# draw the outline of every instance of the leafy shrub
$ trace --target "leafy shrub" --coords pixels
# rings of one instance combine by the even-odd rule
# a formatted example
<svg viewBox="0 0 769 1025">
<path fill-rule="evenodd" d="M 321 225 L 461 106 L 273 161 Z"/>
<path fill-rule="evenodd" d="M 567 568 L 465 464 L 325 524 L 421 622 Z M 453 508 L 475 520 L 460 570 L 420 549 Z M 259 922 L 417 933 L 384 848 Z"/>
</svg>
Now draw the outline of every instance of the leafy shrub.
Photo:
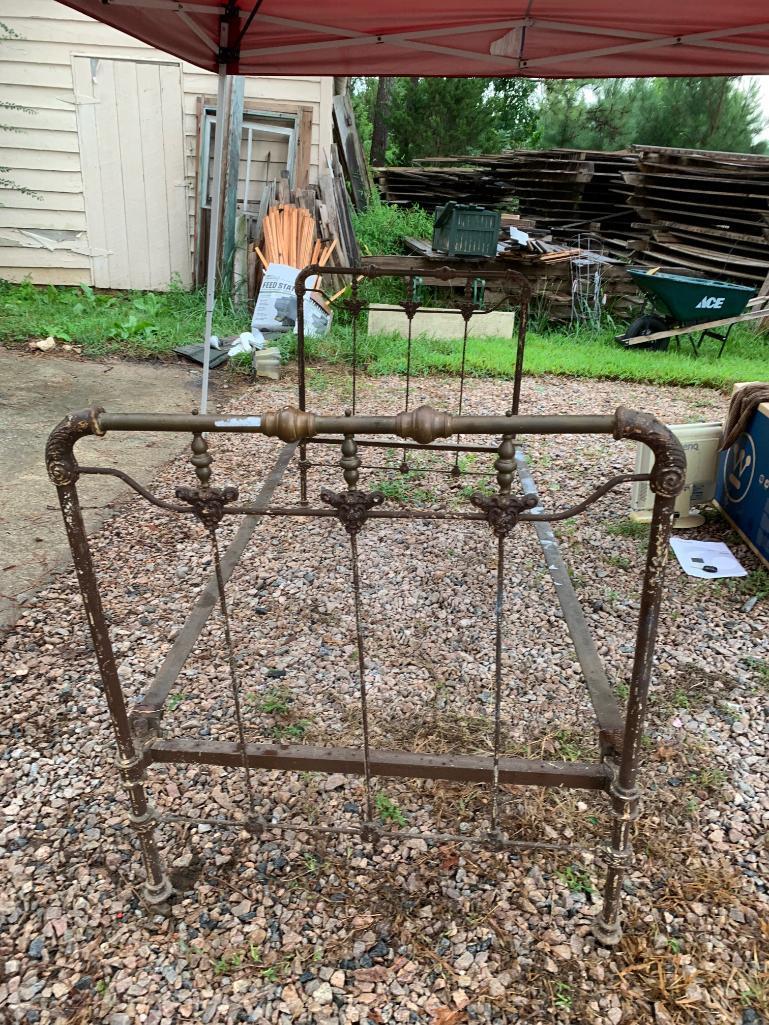
<svg viewBox="0 0 769 1025">
<path fill-rule="evenodd" d="M 419 207 L 400 207 L 387 204 L 374 194 L 371 203 L 366 211 L 361 213 L 353 213 L 353 225 L 361 251 L 366 255 L 390 255 L 405 254 L 407 250 L 403 240 L 410 236 L 424 238 L 432 238 L 433 219 L 431 215 Z"/>
</svg>

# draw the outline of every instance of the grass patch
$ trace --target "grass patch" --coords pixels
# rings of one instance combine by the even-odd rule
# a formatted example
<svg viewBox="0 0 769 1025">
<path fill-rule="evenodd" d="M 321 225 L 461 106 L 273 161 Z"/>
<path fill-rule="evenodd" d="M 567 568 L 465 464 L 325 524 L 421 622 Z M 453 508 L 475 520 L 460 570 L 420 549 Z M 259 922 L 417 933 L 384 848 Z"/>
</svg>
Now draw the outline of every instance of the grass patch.
<svg viewBox="0 0 769 1025">
<path fill-rule="evenodd" d="M 81 346 L 84 354 L 93 357 L 115 354 L 136 357 L 156 357 L 168 354 L 177 346 L 203 341 L 205 326 L 205 293 L 200 290 L 190 292 L 179 286 L 173 286 L 165 293 L 139 292 L 100 293 L 86 285 L 74 287 L 37 287 L 28 282 L 15 285 L 0 280 L 0 342 L 22 344 L 31 339 L 52 336 L 57 340 Z M 239 310 L 227 299 L 219 298 L 214 313 L 214 333 L 223 336 L 237 334 L 248 328 L 250 320 L 247 310 Z"/>
<path fill-rule="evenodd" d="M 565 728 L 557 731 L 551 738 L 554 750 L 559 759 L 567 761 L 585 761 L 591 757 L 592 751 L 590 747 L 576 731 Z"/>
<path fill-rule="evenodd" d="M 631 560 L 625 556 L 612 554 L 607 557 L 606 561 L 611 565 L 624 571 L 631 569 Z"/>
<path fill-rule="evenodd" d="M 742 660 L 757 676 L 760 682 L 763 687 L 769 688 L 769 662 L 753 656 L 749 656 Z"/>
<path fill-rule="evenodd" d="M 587 895 L 594 893 L 594 888 L 589 875 L 583 867 L 572 865 L 557 873 L 557 877 L 561 883 L 568 887 L 569 890 L 574 893 L 583 893 Z"/>
<path fill-rule="evenodd" d="M 614 520 L 607 524 L 606 529 L 610 535 L 630 538 L 644 541 L 648 538 L 649 530 L 649 524 L 635 521 L 628 518 Z"/>
<path fill-rule="evenodd" d="M 769 356 L 769 342 L 749 329 L 734 330 L 729 346 L 720 360 L 716 358 L 716 350 L 704 350 L 698 359 L 684 352 L 644 352 L 624 349 L 614 341 L 614 331 L 565 330 L 529 331 L 524 366 L 527 373 L 621 380 L 674 385 L 729 388 L 738 380 L 762 379 Z M 395 334 L 367 335 L 362 324 L 357 337 L 357 359 L 373 375 L 405 373 L 407 340 Z M 510 338 L 471 339 L 467 346 L 466 370 L 469 375 L 512 378 L 514 369 L 514 348 Z M 419 336 L 412 341 L 412 374 L 440 373 L 457 374 L 461 366 L 462 347 L 460 340 L 434 340 Z M 338 363 L 352 362 L 352 326 L 337 321 L 327 337 L 309 341 L 308 350 L 311 358 Z"/>
<path fill-rule="evenodd" d="M 743 577 L 724 579 L 716 582 L 720 588 L 742 599 L 755 597 L 761 600 L 769 597 L 769 571 L 760 567 Z"/>
<path fill-rule="evenodd" d="M 81 346 L 85 355 L 95 357 L 116 353 L 136 357 L 157 357 L 170 353 L 175 346 L 202 341 L 205 321 L 205 298 L 203 290 L 187 291 L 176 284 L 165 293 L 99 292 L 86 285 L 37 287 L 28 282 L 16 284 L 0 281 L 0 341 L 11 345 L 46 336 Z M 617 329 L 531 330 L 528 335 L 525 362 L 526 373 L 557 375 L 727 389 L 736 381 L 763 379 L 769 354 L 769 341 L 746 326 L 736 326 L 723 357 L 717 360 L 715 343 L 696 358 L 686 351 L 650 352 L 624 349 L 613 340 Z M 424 235 L 426 214 L 410 210 L 405 228 L 398 211 L 381 205 L 358 232 L 363 252 L 399 252 L 402 235 Z M 358 363 L 374 375 L 404 373 L 406 366 L 406 340 L 394 334 L 367 335 L 362 315 L 357 338 Z M 465 368 L 470 375 L 511 379 L 514 368 L 514 347 L 510 337 L 469 341 Z M 461 365 L 461 341 L 415 338 L 412 344 L 412 373 L 458 373 Z M 353 333 L 349 315 L 341 306 L 328 337 L 308 340 L 308 358 L 347 365 L 352 359 Z M 214 313 L 214 332 L 223 337 L 239 333 L 249 327 L 250 314 L 219 297 Z M 393 278 L 361 284 L 361 295 L 368 299 L 397 299 Z M 286 360 L 295 355 L 296 338 L 287 334 L 277 341 Z M 315 383 L 323 387 L 322 375 Z"/>
<path fill-rule="evenodd" d="M 372 487 L 373 491 L 380 492 L 386 499 L 406 504 L 412 503 L 421 504 L 427 504 L 433 501 L 435 497 L 434 491 L 418 486 L 420 475 L 411 471 L 377 481 Z"/>
<path fill-rule="evenodd" d="M 404 827 L 407 823 L 405 816 L 395 801 L 380 791 L 375 798 L 375 805 L 381 821 L 385 824 L 391 822 L 400 827 Z"/>
</svg>

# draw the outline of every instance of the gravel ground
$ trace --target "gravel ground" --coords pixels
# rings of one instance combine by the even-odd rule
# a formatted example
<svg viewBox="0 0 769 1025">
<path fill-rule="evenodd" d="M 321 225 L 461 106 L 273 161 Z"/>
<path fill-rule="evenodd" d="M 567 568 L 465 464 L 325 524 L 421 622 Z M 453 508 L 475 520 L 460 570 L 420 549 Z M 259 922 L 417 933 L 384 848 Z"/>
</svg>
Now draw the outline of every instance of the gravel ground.
<svg viewBox="0 0 769 1025">
<path fill-rule="evenodd" d="M 596 947 L 590 934 L 604 872 L 591 853 L 608 832 L 605 802 L 589 795 L 505 789 L 502 822 L 509 835 L 586 846 L 588 853 L 491 854 L 460 844 L 386 838 L 374 851 L 355 838 L 312 833 L 310 826 L 355 824 L 365 795 L 355 779 L 309 773 L 256 773 L 257 801 L 271 828 L 257 843 L 236 825 L 165 823 L 159 835 L 180 896 L 169 918 L 146 916 L 137 898 L 140 865 L 113 763 L 113 742 L 72 572 L 65 572 L 26 604 L 20 623 L 4 640 L 3 891 L 0 906 L 0 1021 L 113 1025 L 248 1022 L 584 1023 L 763 1022 L 769 999 L 769 900 L 764 866 L 769 808 L 766 749 L 769 702 L 769 603 L 764 597 L 747 612 L 744 603 L 760 582 L 754 557 L 722 523 L 712 519 L 697 536 L 727 540 L 752 574 L 738 586 L 691 580 L 671 564 L 644 756 L 644 810 L 636 836 L 636 864 L 625 885 L 625 936 L 614 953 Z M 359 539 L 372 737 L 377 746 L 429 751 L 490 751 L 495 551 L 489 529 L 477 523 L 369 522 Z M 335 520 L 264 520 L 228 587 L 248 737 L 346 744 L 360 741 L 348 541 Z M 211 568 L 211 553 L 200 527 L 131 499 L 118 507 L 92 543 L 126 693 L 135 700 L 156 671 Z M 597 751 L 585 692 L 533 530 L 521 526 L 508 543 L 503 741 L 506 752 L 580 759 Z M 629 494 L 625 488 L 558 532 L 577 590 L 619 697 L 627 693 L 644 539 L 622 531 Z M 672 422 L 721 418 L 725 399 L 717 393 L 600 382 L 526 379 L 523 412 L 609 412 L 622 402 Z M 167 735 L 236 738 L 219 615 L 213 616 L 178 681 L 164 722 Z M 434 782 L 383 780 L 374 785 L 382 827 L 480 833 L 490 811 L 486 787 Z M 607 473 L 632 470 L 633 447 L 594 437 L 533 439 L 526 448 L 546 507 L 568 504 Z M 239 771 L 159 767 L 153 771 L 152 797 L 161 814 L 242 819 L 247 800 Z M 387 468 L 366 471 L 361 484 L 384 486 L 393 501 L 458 503 L 489 475 L 489 462 L 482 457 L 461 464 L 472 476 L 453 489 L 444 473 L 416 474 L 405 483 Z M 280 448 L 264 438 L 213 438 L 215 483 L 238 483 L 244 496 L 254 494 Z M 350 399 L 346 382 L 334 372 L 314 370 L 310 408 L 338 413 Z M 363 380 L 358 411 L 396 411 L 403 405 L 401 380 Z M 465 410 L 498 413 L 508 406 L 509 384 L 475 380 L 467 384 Z M 235 412 L 272 409 L 293 400 L 293 385 L 257 386 L 235 403 Z M 456 379 L 418 379 L 411 399 L 456 408 Z M 164 470 L 154 488 L 163 497 L 192 476 L 183 456 Z M 314 469 L 311 490 L 342 484 L 338 470 Z M 295 500 L 297 474 L 292 466 L 275 500 Z M 399 453 L 367 450 L 367 463 L 398 463 Z M 236 527 L 225 522 L 222 547 Z"/>
</svg>

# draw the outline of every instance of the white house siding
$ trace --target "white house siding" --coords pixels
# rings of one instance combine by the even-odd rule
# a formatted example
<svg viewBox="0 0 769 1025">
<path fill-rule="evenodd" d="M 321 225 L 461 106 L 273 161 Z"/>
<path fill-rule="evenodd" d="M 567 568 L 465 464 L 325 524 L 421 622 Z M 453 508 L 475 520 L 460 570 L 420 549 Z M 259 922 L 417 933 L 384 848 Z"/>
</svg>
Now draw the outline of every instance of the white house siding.
<svg viewBox="0 0 769 1025">
<path fill-rule="evenodd" d="M 0 190 L 0 276 L 14 282 L 28 278 L 37 283 L 71 284 L 92 283 L 92 252 L 86 220 L 73 73 L 73 56 L 174 61 L 172 57 L 51 0 L 0 0 L 0 20 L 21 38 L 0 41 L 0 95 L 7 101 L 34 109 L 35 113 L 0 110 L 0 122 L 21 131 L 0 131 L 0 166 L 10 167 L 8 175 L 18 185 L 35 191 L 39 197 L 25 195 L 17 190 Z M 246 78 L 246 108 L 294 112 L 300 107 L 311 107 L 313 124 L 309 180 L 317 180 L 319 161 L 331 144 L 332 79 L 317 76 Z M 198 125 L 197 117 L 201 96 L 209 100 L 216 95 L 216 76 L 180 61 L 182 69 L 183 111 L 187 191 L 188 230 L 191 253 L 193 246 Z"/>
</svg>

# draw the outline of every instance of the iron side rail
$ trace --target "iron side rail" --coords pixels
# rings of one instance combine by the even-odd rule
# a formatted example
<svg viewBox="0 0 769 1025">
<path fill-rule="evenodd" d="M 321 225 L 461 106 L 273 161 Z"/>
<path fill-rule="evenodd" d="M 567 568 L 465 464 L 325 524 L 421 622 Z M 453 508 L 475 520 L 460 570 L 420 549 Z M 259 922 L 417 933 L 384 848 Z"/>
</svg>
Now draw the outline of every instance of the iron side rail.
<svg viewBox="0 0 769 1025">
<path fill-rule="evenodd" d="M 492 780 L 493 762 L 490 757 L 466 755 L 438 755 L 371 749 L 369 758 L 371 772 L 374 776 L 453 780 L 488 783 Z M 362 749 L 283 744 L 246 744 L 246 758 L 251 768 L 290 771 L 317 771 L 361 776 L 363 768 Z M 499 761 L 499 780 L 502 784 L 555 787 L 562 786 L 591 790 L 608 790 L 611 782 L 611 771 L 605 763 L 549 762 L 531 759 L 502 757 Z M 238 743 L 179 738 L 152 739 L 144 749 L 145 763 L 165 762 L 215 765 L 238 768 L 242 758 Z"/>
</svg>

